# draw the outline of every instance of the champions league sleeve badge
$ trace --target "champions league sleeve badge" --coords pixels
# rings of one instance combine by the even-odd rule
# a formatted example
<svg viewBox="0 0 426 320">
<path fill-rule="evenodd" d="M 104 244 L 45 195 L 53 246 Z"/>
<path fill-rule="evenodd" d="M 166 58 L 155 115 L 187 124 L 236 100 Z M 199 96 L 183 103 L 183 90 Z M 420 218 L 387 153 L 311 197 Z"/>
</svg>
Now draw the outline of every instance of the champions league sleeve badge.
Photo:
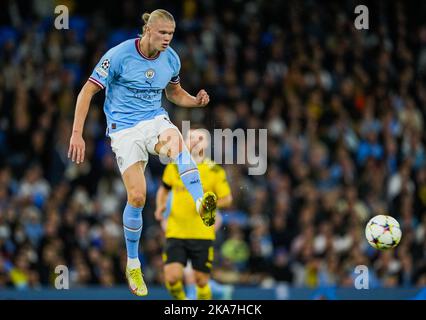
<svg viewBox="0 0 426 320">
<path fill-rule="evenodd" d="M 100 76 L 106 78 L 108 74 L 108 70 L 110 66 L 110 60 L 108 59 L 104 59 L 106 60 L 103 60 L 99 67 L 98 66 L 95 70 L 98 74 Z"/>
</svg>

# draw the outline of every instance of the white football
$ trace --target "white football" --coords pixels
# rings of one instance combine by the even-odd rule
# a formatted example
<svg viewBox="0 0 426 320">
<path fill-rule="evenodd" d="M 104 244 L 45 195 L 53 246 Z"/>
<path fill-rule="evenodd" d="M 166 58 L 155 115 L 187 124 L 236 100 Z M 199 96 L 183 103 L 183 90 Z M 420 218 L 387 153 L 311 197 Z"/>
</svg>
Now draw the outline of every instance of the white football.
<svg viewBox="0 0 426 320">
<path fill-rule="evenodd" d="M 365 233 L 367 240 L 371 246 L 377 249 L 383 250 L 387 250 L 396 247 L 399 243 L 401 239 L 402 235 L 401 229 L 399 224 L 397 220 L 390 216 L 384 215 L 377 215 L 368 222 L 366 226 Z"/>
</svg>

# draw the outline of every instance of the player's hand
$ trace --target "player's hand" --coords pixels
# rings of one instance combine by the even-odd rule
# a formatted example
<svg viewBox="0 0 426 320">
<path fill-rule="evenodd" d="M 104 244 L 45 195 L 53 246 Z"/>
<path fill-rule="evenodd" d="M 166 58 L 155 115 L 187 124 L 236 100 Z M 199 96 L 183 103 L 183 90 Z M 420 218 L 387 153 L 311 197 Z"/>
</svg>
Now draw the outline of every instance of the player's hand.
<svg viewBox="0 0 426 320">
<path fill-rule="evenodd" d="M 78 164 L 82 163 L 84 161 L 85 151 L 85 142 L 81 134 L 79 133 L 73 133 L 70 139 L 70 143 L 68 153 L 68 158 L 71 158 L 72 161 L 77 163 Z"/>
<path fill-rule="evenodd" d="M 206 106 L 209 102 L 209 96 L 205 90 L 200 90 L 197 95 L 196 98 L 196 102 L 198 106 L 202 107 Z"/>
<path fill-rule="evenodd" d="M 157 207 L 154 213 L 154 215 L 157 221 L 161 222 L 163 219 L 163 212 L 165 211 L 166 207 L 164 206 L 160 207 Z"/>
</svg>

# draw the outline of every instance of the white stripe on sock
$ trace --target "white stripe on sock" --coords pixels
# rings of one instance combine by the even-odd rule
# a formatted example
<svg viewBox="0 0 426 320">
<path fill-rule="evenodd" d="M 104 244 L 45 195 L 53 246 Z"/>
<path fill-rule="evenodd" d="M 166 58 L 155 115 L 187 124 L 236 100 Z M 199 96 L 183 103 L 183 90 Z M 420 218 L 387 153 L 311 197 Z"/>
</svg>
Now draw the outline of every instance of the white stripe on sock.
<svg viewBox="0 0 426 320">
<path fill-rule="evenodd" d="M 191 169 L 187 171 L 180 175 L 180 177 L 182 177 L 197 170 L 196 168 L 192 169 Z"/>
<path fill-rule="evenodd" d="M 136 232 L 134 233 L 141 231 L 142 229 L 142 224 L 140 228 L 136 229 L 131 229 L 127 227 L 124 225 L 123 224 L 124 229 L 131 232 Z"/>
</svg>

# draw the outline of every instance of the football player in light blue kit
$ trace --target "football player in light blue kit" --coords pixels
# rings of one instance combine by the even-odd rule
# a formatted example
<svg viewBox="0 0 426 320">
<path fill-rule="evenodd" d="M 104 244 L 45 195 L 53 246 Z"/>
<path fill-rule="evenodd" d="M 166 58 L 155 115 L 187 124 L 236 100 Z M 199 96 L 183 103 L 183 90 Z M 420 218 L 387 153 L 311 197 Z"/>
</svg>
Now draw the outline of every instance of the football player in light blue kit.
<svg viewBox="0 0 426 320">
<path fill-rule="evenodd" d="M 83 135 L 83 128 L 92 97 L 102 89 L 106 90 L 104 108 L 107 121 L 107 134 L 111 139 L 111 146 L 117 161 L 127 193 L 127 202 L 123 215 L 123 224 L 128 258 L 127 262 L 126 273 L 130 290 L 140 297 L 148 293 L 142 274 L 138 255 L 139 241 L 142 229 L 142 211 L 146 197 L 146 185 L 144 170 L 148 160 L 148 153 L 167 156 L 177 164 L 181 178 L 196 203 L 196 207 L 205 225 L 210 226 L 214 224 L 215 220 L 217 196 L 211 192 L 203 193 L 199 172 L 189 152 L 177 127 L 170 122 L 167 112 L 161 105 L 163 89 L 169 101 L 183 107 L 205 107 L 209 101 L 209 95 L 201 89 L 195 97 L 186 92 L 179 84 L 180 59 L 174 50 L 169 46 L 175 30 L 175 22 L 173 16 L 165 10 L 157 9 L 150 14 L 146 12 L 143 16 L 144 24 L 142 37 L 125 41 L 109 50 L 101 59 L 79 94 L 77 100 L 73 127 L 68 156 L 78 164 L 84 162 L 85 146 Z"/>
</svg>

